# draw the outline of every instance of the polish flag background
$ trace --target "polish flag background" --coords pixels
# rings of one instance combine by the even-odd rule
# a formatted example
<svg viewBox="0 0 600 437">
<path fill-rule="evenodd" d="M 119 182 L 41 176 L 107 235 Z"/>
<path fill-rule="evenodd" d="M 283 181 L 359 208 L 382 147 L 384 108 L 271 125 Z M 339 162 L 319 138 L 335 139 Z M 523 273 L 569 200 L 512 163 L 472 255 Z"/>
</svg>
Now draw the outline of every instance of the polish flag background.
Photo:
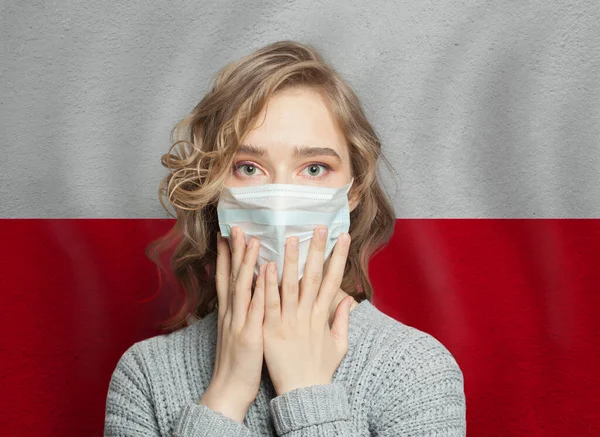
<svg viewBox="0 0 600 437">
<path fill-rule="evenodd" d="M 175 285 L 158 272 L 144 252 L 147 244 L 174 226 L 158 202 L 158 182 L 166 174 L 159 157 L 169 149 L 169 129 L 202 98 L 219 67 L 275 40 L 291 39 L 314 44 L 353 86 L 384 143 L 384 153 L 393 168 L 381 165 L 381 180 L 393 199 L 397 220 L 393 238 L 372 260 L 369 273 L 375 289 L 373 304 L 391 317 L 434 335 L 452 352 L 465 375 L 468 436 L 588 436 L 600 434 L 600 32 L 600 4 L 595 0 L 532 2 L 436 1 L 292 2 L 122 2 L 103 0 L 96 2 L 7 2 L 0 6 L 0 109 L 2 158 L 0 162 L 0 329 L 0 434 L 10 436 L 101 436 L 108 381 L 120 356 L 132 343 L 159 334 L 158 325 L 176 303 Z"/>
</svg>

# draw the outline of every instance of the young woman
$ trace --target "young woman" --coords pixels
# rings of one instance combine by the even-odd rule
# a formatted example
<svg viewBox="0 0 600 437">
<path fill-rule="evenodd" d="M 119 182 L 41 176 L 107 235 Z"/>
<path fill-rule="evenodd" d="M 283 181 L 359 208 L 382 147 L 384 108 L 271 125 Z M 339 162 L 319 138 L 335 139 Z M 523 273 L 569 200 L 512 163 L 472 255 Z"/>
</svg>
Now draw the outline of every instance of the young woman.
<svg viewBox="0 0 600 437">
<path fill-rule="evenodd" d="M 105 436 L 292 436 L 465 436 L 466 428 L 463 374 L 450 352 L 434 337 L 388 317 L 373 306 L 367 265 L 372 254 L 390 239 L 395 221 L 394 210 L 377 181 L 376 170 L 382 147 L 354 92 L 311 46 L 285 40 L 264 47 L 221 70 L 208 94 L 173 131 L 180 155 L 166 154 L 161 162 L 171 170 L 160 187 L 178 215 L 174 229 L 154 249 L 161 248 L 179 238 L 171 263 L 188 296 L 184 306 L 170 321 L 169 333 L 136 343 L 122 355 L 113 374 L 107 395 Z"/>
</svg>

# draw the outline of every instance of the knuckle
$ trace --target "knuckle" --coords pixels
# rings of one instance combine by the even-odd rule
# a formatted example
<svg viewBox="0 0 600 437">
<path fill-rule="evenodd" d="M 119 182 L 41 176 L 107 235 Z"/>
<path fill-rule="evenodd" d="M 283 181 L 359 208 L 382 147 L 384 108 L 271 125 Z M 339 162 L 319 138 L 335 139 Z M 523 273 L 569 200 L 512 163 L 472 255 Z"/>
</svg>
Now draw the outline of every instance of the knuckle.
<svg viewBox="0 0 600 437">
<path fill-rule="evenodd" d="M 286 289 L 287 294 L 297 294 L 299 290 L 298 289 L 298 282 L 291 279 L 283 282 L 283 284 Z"/>
<path fill-rule="evenodd" d="M 320 322 L 327 314 L 317 302 L 313 305 L 311 313 L 306 316 L 309 316 L 312 322 L 315 322 L 314 326 L 319 326 L 316 322 Z"/>
<path fill-rule="evenodd" d="M 249 346 L 253 346 L 258 344 L 260 339 L 252 329 L 247 329 L 249 328 L 245 327 L 241 330 L 240 335 L 240 340 L 241 344 Z"/>
<path fill-rule="evenodd" d="M 338 344 L 338 349 L 341 353 L 345 353 L 344 354 L 348 352 L 349 348 L 347 341 L 344 341 L 340 340 Z"/>
<path fill-rule="evenodd" d="M 323 287 L 334 289 L 338 288 L 341 283 L 341 279 L 338 280 L 338 278 L 334 276 L 333 278 L 331 275 L 328 275 L 324 278 L 323 278 L 321 282 Z"/>
<path fill-rule="evenodd" d="M 279 308 L 279 302 L 271 300 L 272 301 L 267 301 L 265 305 L 265 308 L 269 310 L 274 310 Z"/>
<path fill-rule="evenodd" d="M 311 285 L 320 285 L 321 281 L 321 274 L 317 272 L 313 272 L 308 274 L 308 280 Z"/>
</svg>

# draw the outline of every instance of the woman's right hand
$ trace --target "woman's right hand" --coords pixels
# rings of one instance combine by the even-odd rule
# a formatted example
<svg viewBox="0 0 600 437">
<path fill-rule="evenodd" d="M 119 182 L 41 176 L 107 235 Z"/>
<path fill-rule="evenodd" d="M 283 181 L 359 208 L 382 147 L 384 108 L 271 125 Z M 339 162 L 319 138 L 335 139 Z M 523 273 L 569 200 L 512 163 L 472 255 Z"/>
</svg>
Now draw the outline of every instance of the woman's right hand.
<svg viewBox="0 0 600 437">
<path fill-rule="evenodd" d="M 211 381 L 200 402 L 213 410 L 242 423 L 248 409 L 258 394 L 263 364 L 264 279 L 264 265 L 260 267 L 260 273 L 257 278 L 254 295 L 252 296 L 253 273 L 258 254 L 259 243 L 256 238 L 251 238 L 247 248 L 242 228 L 232 227 L 232 243 L 233 251 L 231 255 L 227 240 L 219 235 L 217 245 L 216 285 L 218 298 L 218 329 L 215 365 Z"/>
</svg>

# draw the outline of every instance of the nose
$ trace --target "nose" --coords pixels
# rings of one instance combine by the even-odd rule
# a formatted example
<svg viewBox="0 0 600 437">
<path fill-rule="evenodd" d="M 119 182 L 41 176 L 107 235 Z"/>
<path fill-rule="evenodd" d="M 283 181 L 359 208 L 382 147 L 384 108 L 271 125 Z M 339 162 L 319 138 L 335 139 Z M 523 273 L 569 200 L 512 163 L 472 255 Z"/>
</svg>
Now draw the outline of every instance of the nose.
<svg viewBox="0 0 600 437">
<path fill-rule="evenodd" d="M 286 171 L 283 169 L 274 172 L 274 174 L 272 178 L 271 183 L 278 184 L 293 184 L 295 183 L 293 177 L 293 176 L 290 171 Z"/>
</svg>

